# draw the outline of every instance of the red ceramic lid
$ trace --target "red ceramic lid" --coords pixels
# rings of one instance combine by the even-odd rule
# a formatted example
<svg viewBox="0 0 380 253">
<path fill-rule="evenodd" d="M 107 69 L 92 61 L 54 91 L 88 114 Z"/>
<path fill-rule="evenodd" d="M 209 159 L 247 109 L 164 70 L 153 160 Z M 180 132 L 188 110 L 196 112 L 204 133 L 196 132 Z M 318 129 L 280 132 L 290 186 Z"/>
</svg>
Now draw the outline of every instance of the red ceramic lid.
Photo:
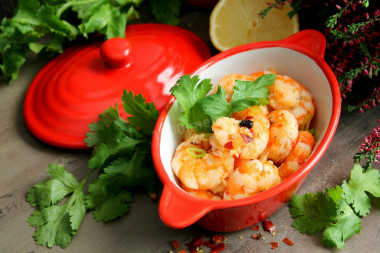
<svg viewBox="0 0 380 253">
<path fill-rule="evenodd" d="M 37 138 L 47 143 L 58 147 L 79 149 L 88 147 L 83 141 L 88 130 L 88 124 L 97 120 L 99 114 L 116 103 L 121 104 L 121 97 L 124 89 L 130 90 L 137 94 L 142 94 L 149 103 L 153 101 L 158 111 L 163 107 L 169 96 L 169 90 L 181 75 L 190 73 L 212 55 L 206 44 L 194 34 L 184 29 L 172 26 L 160 24 L 139 24 L 137 25 L 128 25 L 126 32 L 126 39 L 120 38 L 111 39 L 104 42 L 95 42 L 85 45 L 70 48 L 47 64 L 37 75 L 31 83 L 26 95 L 24 103 L 24 118 L 29 129 Z"/>
</svg>

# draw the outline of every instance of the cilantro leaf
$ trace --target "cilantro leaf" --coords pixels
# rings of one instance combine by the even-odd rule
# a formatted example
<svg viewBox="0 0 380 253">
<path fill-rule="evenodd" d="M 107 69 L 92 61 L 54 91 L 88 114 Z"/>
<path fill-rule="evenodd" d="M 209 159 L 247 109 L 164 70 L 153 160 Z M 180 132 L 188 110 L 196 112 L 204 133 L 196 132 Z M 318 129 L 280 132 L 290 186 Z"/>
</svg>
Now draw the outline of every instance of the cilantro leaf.
<svg viewBox="0 0 380 253">
<path fill-rule="evenodd" d="M 209 116 L 214 123 L 218 118 L 231 115 L 230 110 L 231 112 L 230 105 L 227 101 L 226 98 L 225 89 L 220 86 L 218 86 L 218 88 L 217 92 L 206 97 L 198 101 L 198 103 L 201 107 L 206 115 L 210 115 Z"/>
<path fill-rule="evenodd" d="M 276 76 L 275 74 L 266 74 L 261 76 L 254 81 L 246 81 L 236 80 L 234 87 L 234 93 L 230 101 L 232 110 L 231 108 L 232 113 L 241 111 L 251 106 L 259 104 L 268 104 L 267 98 L 269 94 L 269 90 L 268 86 L 272 85 L 274 83 Z"/>
<path fill-rule="evenodd" d="M 131 115 L 128 120 L 132 125 L 138 129 L 144 134 L 148 136 L 152 136 L 153 132 L 159 113 L 155 108 L 154 103 L 146 103 L 145 98 L 140 94 L 135 96 L 132 91 L 124 90 L 122 98 L 124 111 Z"/>
<path fill-rule="evenodd" d="M 319 192 L 316 194 L 308 193 L 302 196 L 295 195 L 290 202 L 290 212 L 294 220 L 292 226 L 303 233 L 311 234 L 323 230 L 323 243 L 329 247 L 336 247 L 341 249 L 345 246 L 345 241 L 361 231 L 361 220 L 359 216 L 364 216 L 369 213 L 370 205 L 370 201 L 366 191 L 376 197 L 380 197 L 380 173 L 376 170 L 372 170 L 365 172 L 359 164 L 355 164 L 351 172 L 351 176 L 348 182 L 344 181 L 341 188 L 339 185 L 334 188 L 326 188 L 326 193 Z"/>
<path fill-rule="evenodd" d="M 296 195 L 291 199 L 290 203 L 290 212 L 293 218 L 295 219 L 292 226 L 298 230 L 302 233 L 311 234 L 320 231 L 331 222 L 333 221 L 336 215 L 336 205 L 334 201 L 326 194 L 322 192 L 318 192 L 317 194 L 309 193 L 302 196 Z"/>
<path fill-rule="evenodd" d="M 202 99 L 206 97 L 207 94 L 212 88 L 211 80 L 209 79 L 200 80 L 199 76 L 182 75 L 179 79 L 175 85 L 169 90 L 176 98 L 178 102 L 183 110 L 180 117 L 180 123 L 184 126 L 189 129 L 194 129 L 199 132 L 202 131 L 207 132 L 211 132 L 211 126 L 210 122 L 211 120 L 209 116 L 205 114 L 201 107 L 197 102 Z"/>
<path fill-rule="evenodd" d="M 143 139 L 146 137 L 129 123 L 120 117 L 117 104 L 115 104 L 115 107 L 111 107 L 107 109 L 105 109 L 103 113 L 99 114 L 98 121 L 93 123 L 89 124 L 89 129 L 90 131 L 86 133 L 86 137 L 84 141 L 89 146 L 87 147 L 92 147 L 100 143 L 104 143 L 111 144 L 117 139 L 125 133 L 128 136 L 134 139 Z"/>
<path fill-rule="evenodd" d="M 149 9 L 151 13 L 155 16 L 156 21 L 172 25 L 178 25 L 179 21 L 179 16 L 180 12 L 181 2 L 180 0 L 150 0 L 149 3 Z"/>
<path fill-rule="evenodd" d="M 51 247 L 55 244 L 65 248 L 71 241 L 73 236 L 76 234 L 80 224 L 86 212 L 86 208 L 84 202 L 83 186 L 86 180 L 79 184 L 76 179 L 70 173 L 66 172 L 63 166 L 52 164 L 47 171 L 54 179 L 49 179 L 32 187 L 29 191 L 27 199 L 33 205 L 39 205 L 41 209 L 34 212 L 28 219 L 29 224 L 37 228 L 33 236 L 39 245 Z M 70 193 L 71 195 L 67 202 L 62 205 L 53 205 L 58 201 Z"/>
<path fill-rule="evenodd" d="M 130 204 L 133 200 L 132 195 L 130 192 L 124 191 L 120 191 L 116 196 L 108 197 L 105 200 L 101 205 L 97 207 L 93 214 L 96 221 L 101 221 L 108 222 L 113 220 L 129 212 L 130 210 Z"/>
<path fill-rule="evenodd" d="M 336 216 L 332 222 L 326 226 L 326 228 L 323 234 L 323 238 L 322 240 L 326 246 L 331 247 L 336 247 L 340 249 L 344 248 L 344 241 L 350 238 L 356 233 L 358 234 L 362 228 L 361 225 L 361 220 L 355 213 L 347 203 L 342 196 L 343 192 L 342 188 L 338 186 L 335 187 L 337 188 L 327 189 L 327 192 L 337 205 Z"/>
<path fill-rule="evenodd" d="M 371 204 L 369 197 L 366 192 L 371 194 L 376 197 L 380 197 L 380 175 L 378 170 L 373 169 L 367 172 L 363 173 L 362 167 L 357 163 L 353 168 L 351 172 L 351 176 L 349 182 L 344 181 L 342 185 L 344 196 L 348 204 L 351 204 L 356 213 L 363 217 L 369 213 Z"/>
<path fill-rule="evenodd" d="M 209 116 L 214 123 L 219 117 L 231 117 L 232 113 L 238 112 L 247 108 L 254 105 L 261 104 L 267 104 L 267 98 L 269 91 L 268 86 L 272 85 L 275 80 L 276 74 L 267 74 L 260 77 L 254 81 L 246 81 L 236 80 L 234 87 L 234 92 L 229 103 L 227 101 L 224 89 L 219 86 L 217 92 L 211 95 L 201 99 L 198 102 L 201 106 L 205 114 Z"/>
<path fill-rule="evenodd" d="M 189 75 L 182 75 L 179 79 L 175 85 L 169 90 L 176 98 L 178 102 L 181 106 L 185 113 L 188 113 L 191 109 L 196 103 L 196 102 L 205 97 L 212 88 L 211 79 L 205 79 L 201 81 L 198 75 L 192 77 Z"/>
<path fill-rule="evenodd" d="M 72 174 L 68 173 L 62 165 L 50 164 L 48 171 L 50 178 L 31 187 L 27 196 L 27 201 L 32 205 L 40 208 L 29 217 L 28 222 L 37 229 L 33 235 L 37 244 L 50 247 L 58 245 L 64 248 L 71 242 L 72 238 L 77 232 L 87 210 L 92 208 L 95 220 L 107 222 L 115 219 L 128 212 L 132 201 L 132 192 L 136 187 L 145 189 L 150 193 L 154 193 L 156 189 L 157 178 L 153 167 L 151 155 L 151 136 L 158 114 L 153 104 L 146 103 L 144 98 L 140 95 L 135 95 L 131 92 L 125 91 L 122 98 L 124 109 L 132 116 L 125 120 L 120 117 L 117 104 L 101 113 L 97 122 L 89 124 L 90 131 L 86 134 L 85 141 L 89 147 L 94 147 L 92 156 L 88 163 L 91 170 L 82 182 L 78 182 Z M 98 178 L 88 185 L 88 194 L 84 194 L 83 187 L 95 169 L 99 172 Z M 59 205 L 57 204 L 66 196 L 70 196 L 66 203 Z"/>
<path fill-rule="evenodd" d="M 52 178 L 36 184 L 29 189 L 27 196 L 27 201 L 33 206 L 43 207 L 47 207 L 60 201 L 67 195 L 75 191 L 75 190 L 80 184 L 74 176 L 66 171 L 63 165 L 55 164 L 50 164 L 48 168 L 48 173 Z"/>
<path fill-rule="evenodd" d="M 123 193 L 124 189 L 136 186 L 145 187 L 149 192 L 153 192 L 155 187 L 155 171 L 150 167 L 145 165 L 148 153 L 140 152 L 135 152 L 133 156 L 130 160 L 126 158 L 121 158 L 115 161 L 104 169 L 104 173 L 100 175 L 98 179 L 93 182 L 89 187 L 89 193 L 86 197 L 86 204 L 89 209 L 95 209 L 94 216 L 97 221 L 108 221 L 113 220 L 129 211 L 129 203 L 133 200 L 125 194 L 130 192 Z M 111 209 L 114 211 L 108 213 L 103 210 L 109 210 Z"/>
<path fill-rule="evenodd" d="M 184 126 L 188 129 L 194 129 L 198 132 L 200 132 L 211 133 L 212 131 L 211 126 L 213 121 L 212 120 L 209 116 L 205 114 L 201 107 L 200 103 L 196 103 L 190 110 L 188 113 L 182 113 L 179 118 L 180 122 Z"/>
</svg>

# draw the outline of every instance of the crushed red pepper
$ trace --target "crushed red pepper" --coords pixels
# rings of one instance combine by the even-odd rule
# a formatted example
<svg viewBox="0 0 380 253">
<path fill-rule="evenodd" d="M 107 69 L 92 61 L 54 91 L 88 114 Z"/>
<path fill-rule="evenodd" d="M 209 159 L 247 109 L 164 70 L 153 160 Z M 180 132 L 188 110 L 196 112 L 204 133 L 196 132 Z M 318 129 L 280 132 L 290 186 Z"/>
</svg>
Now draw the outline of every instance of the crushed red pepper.
<svg viewBox="0 0 380 253">
<path fill-rule="evenodd" d="M 251 143 L 253 140 L 253 138 L 248 136 L 244 134 L 240 134 L 246 143 Z"/>
<path fill-rule="evenodd" d="M 268 220 L 267 221 L 263 221 L 262 223 L 264 230 L 265 230 L 269 232 L 273 235 L 275 234 L 276 227 L 275 226 L 272 222 L 273 221 Z"/>
<path fill-rule="evenodd" d="M 278 242 L 271 242 L 269 243 L 271 246 L 272 251 L 273 249 L 277 249 L 279 245 Z"/>
<path fill-rule="evenodd" d="M 252 236 L 253 239 L 257 240 L 261 239 L 262 234 L 260 233 L 254 233 Z"/>
<path fill-rule="evenodd" d="M 186 250 L 182 249 L 183 250 L 178 251 L 178 253 L 186 253 Z"/>
<path fill-rule="evenodd" d="M 225 245 L 225 235 L 214 234 L 209 240 L 203 240 L 203 236 L 199 235 L 194 238 L 191 243 L 187 244 L 188 250 L 189 248 L 190 253 L 196 253 L 201 252 L 201 247 L 204 246 L 210 248 L 210 252 L 213 253 L 217 253 L 221 251 L 225 250 L 226 246 Z"/>
<path fill-rule="evenodd" d="M 224 148 L 229 149 L 233 149 L 233 142 L 231 141 L 227 141 L 229 142 L 225 143 Z"/>
<path fill-rule="evenodd" d="M 250 228 L 253 230 L 259 231 L 259 226 L 257 225 L 253 227 Z"/>
<path fill-rule="evenodd" d="M 293 246 L 295 244 L 287 237 L 285 237 L 282 241 L 285 243 L 290 246 Z"/>
<path fill-rule="evenodd" d="M 172 246 L 172 247 L 174 250 L 178 250 L 179 246 L 179 242 L 177 241 L 172 240 L 171 242 Z"/>
</svg>

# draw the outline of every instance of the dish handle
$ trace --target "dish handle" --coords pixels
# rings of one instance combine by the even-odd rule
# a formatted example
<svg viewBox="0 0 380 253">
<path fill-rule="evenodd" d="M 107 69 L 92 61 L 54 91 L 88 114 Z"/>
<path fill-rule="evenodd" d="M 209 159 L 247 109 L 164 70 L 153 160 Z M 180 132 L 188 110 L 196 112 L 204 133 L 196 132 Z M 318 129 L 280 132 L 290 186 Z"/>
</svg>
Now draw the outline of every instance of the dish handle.
<svg viewBox="0 0 380 253">
<path fill-rule="evenodd" d="M 320 32 L 316 30 L 310 29 L 305 29 L 283 40 L 284 43 L 293 47 L 298 51 L 305 52 L 313 56 L 323 59 L 324 57 L 326 46 L 326 40 L 323 34 Z"/>
<path fill-rule="evenodd" d="M 176 187 L 169 189 L 169 187 L 164 187 L 160 200 L 159 207 L 159 212 L 161 220 L 168 226 L 172 228 L 179 229 L 187 227 L 193 224 L 201 218 L 210 211 L 209 203 L 207 206 L 203 204 L 204 200 L 196 198 Z"/>
</svg>

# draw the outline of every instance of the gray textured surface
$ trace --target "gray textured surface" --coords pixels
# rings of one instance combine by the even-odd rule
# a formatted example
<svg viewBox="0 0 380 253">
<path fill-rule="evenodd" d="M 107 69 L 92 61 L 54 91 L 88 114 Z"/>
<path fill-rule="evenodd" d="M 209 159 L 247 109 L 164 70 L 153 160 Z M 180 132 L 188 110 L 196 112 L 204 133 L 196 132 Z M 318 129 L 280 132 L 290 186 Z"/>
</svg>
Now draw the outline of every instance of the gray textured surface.
<svg viewBox="0 0 380 253">
<path fill-rule="evenodd" d="M 107 224 L 97 223 L 90 214 L 86 215 L 78 233 L 65 250 L 55 246 L 51 249 L 36 246 L 32 236 L 34 228 L 28 225 L 27 219 L 34 209 L 25 201 L 25 195 L 28 188 L 46 178 L 46 170 L 49 163 L 63 163 L 77 178 L 83 178 L 87 172 L 87 162 L 90 157 L 90 151 L 75 151 L 56 148 L 43 143 L 33 137 L 25 126 L 22 113 L 23 99 L 29 84 L 33 78 L 46 63 L 32 57 L 21 70 L 19 79 L 12 86 L 7 86 L 3 80 L 0 84 L 0 224 L 0 252 L 95 252 L 169 252 L 171 249 L 170 240 L 180 241 L 181 248 L 185 248 L 185 243 L 190 242 L 194 235 L 201 234 L 207 237 L 212 234 L 196 226 L 180 230 L 174 230 L 167 227 L 162 223 L 158 215 L 158 202 L 152 202 L 146 194 L 137 194 L 130 213 L 115 222 Z M 343 112 L 336 134 L 327 152 L 309 175 L 299 193 L 315 192 L 340 184 L 348 177 L 353 164 L 352 157 L 357 151 L 364 137 L 368 135 L 377 124 L 380 114 L 380 105 L 376 108 L 363 114 Z M 254 231 L 250 229 L 226 234 L 226 252 L 327 252 L 334 251 L 324 248 L 320 239 L 320 235 L 308 236 L 301 234 L 291 227 L 292 220 L 286 205 L 270 218 L 277 227 L 275 236 L 265 233 L 264 240 L 257 241 L 250 238 Z M 348 240 L 343 252 L 377 252 L 380 247 L 380 200 L 373 204 L 372 212 L 363 220 L 361 233 Z M 181 26 L 195 32 L 210 44 L 208 36 L 208 12 L 187 13 L 181 20 Z M 289 237 L 295 244 L 292 248 L 280 241 L 285 237 Z M 279 248 L 274 251 L 270 249 L 269 241 L 279 241 Z"/>
</svg>

